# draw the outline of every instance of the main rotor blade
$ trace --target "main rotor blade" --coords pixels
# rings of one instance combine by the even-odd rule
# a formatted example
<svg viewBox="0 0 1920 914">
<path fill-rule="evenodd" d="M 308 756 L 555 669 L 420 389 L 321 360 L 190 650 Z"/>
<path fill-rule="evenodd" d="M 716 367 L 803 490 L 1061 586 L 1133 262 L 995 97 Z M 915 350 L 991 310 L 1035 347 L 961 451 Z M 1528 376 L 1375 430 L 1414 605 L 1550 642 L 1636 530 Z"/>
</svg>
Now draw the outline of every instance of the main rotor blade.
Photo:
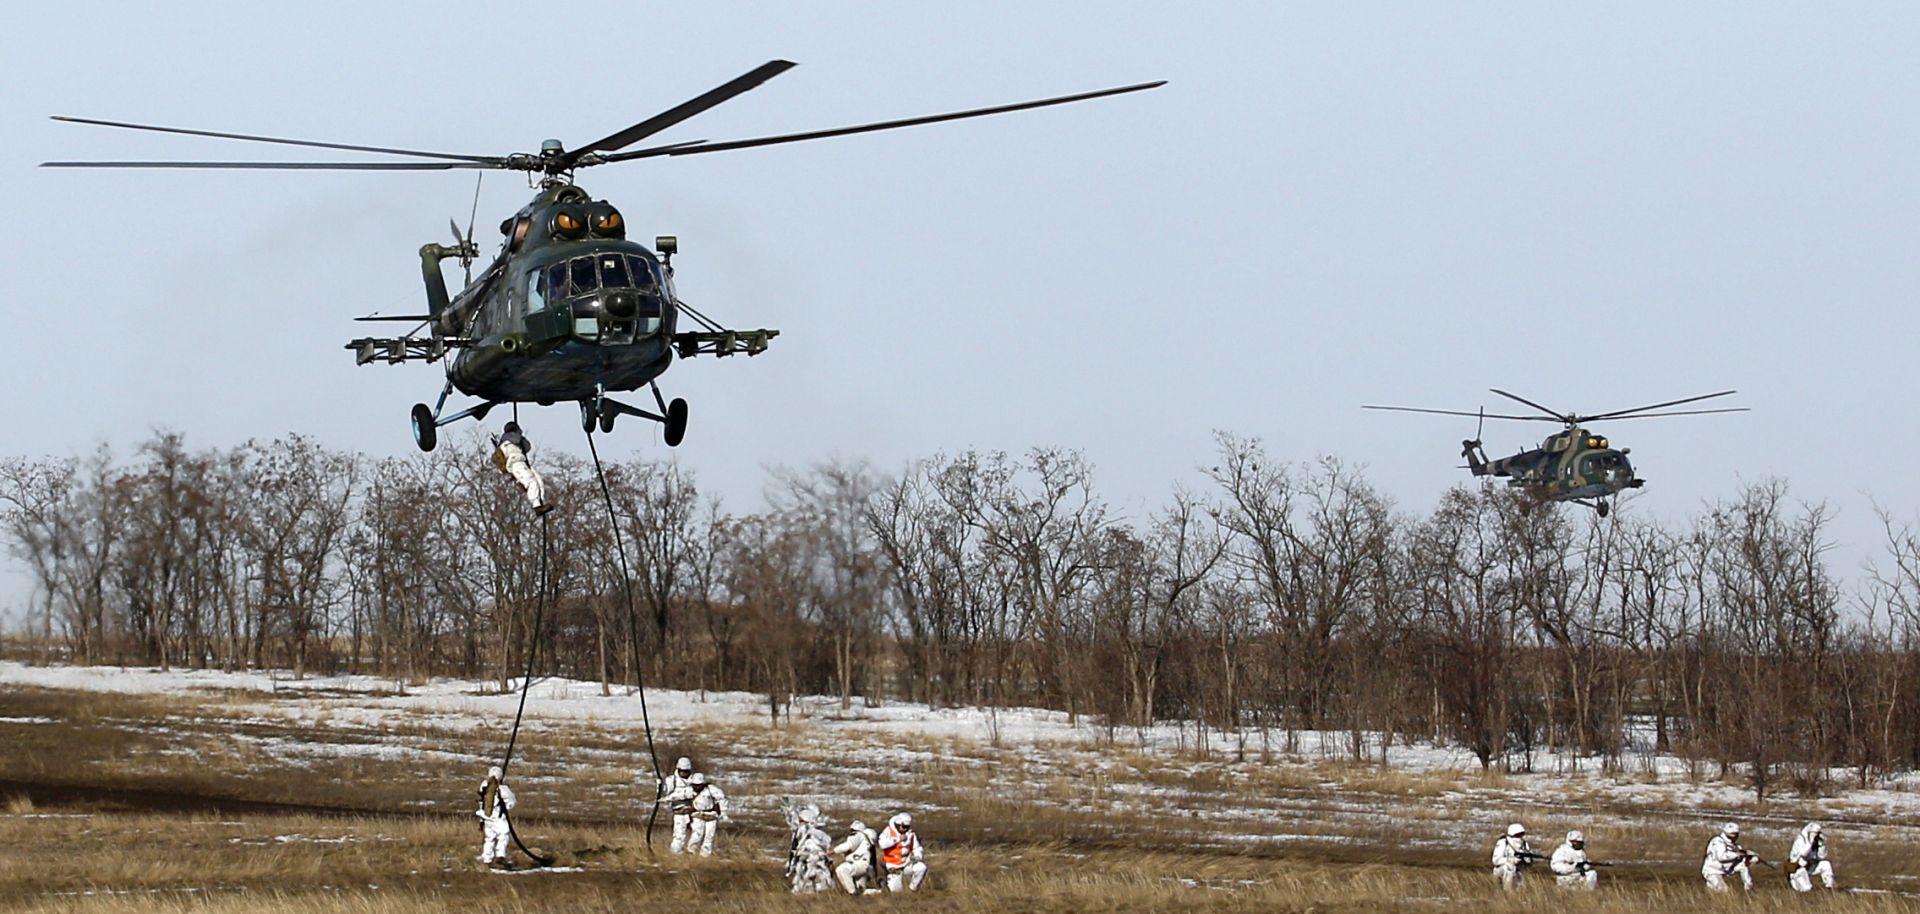
<svg viewBox="0 0 1920 914">
<path fill-rule="evenodd" d="M 797 65 L 789 61 L 776 59 L 768 62 L 720 86 L 625 129 L 569 152 L 574 158 L 589 152 L 609 152 L 618 150 L 688 119 L 750 90 Z"/>
<path fill-rule="evenodd" d="M 1676 416 L 1689 416 L 1713 414 L 1743 412 L 1750 411 L 1750 408 L 1729 408 L 1679 411 L 1656 413 L 1613 414 L 1603 417 L 1582 417 L 1581 422 L 1598 420 L 1609 421 L 1617 421 L 1644 418 L 1654 418 Z"/>
<path fill-rule="evenodd" d="M 663 155 L 673 156 L 723 151 L 803 141 L 949 121 L 1051 106 L 1152 89 L 1166 84 L 1165 79 L 1152 82 L 1038 100 L 949 113 L 894 120 L 825 130 L 696 145 L 643 150 L 606 156 L 607 161 L 619 161 Z"/>
<path fill-rule="evenodd" d="M 477 210 L 480 198 L 481 185 L 484 179 L 484 172 L 476 175 L 476 188 L 470 211 L 470 219 L 465 235 L 460 240 L 464 243 L 472 243 L 474 232 L 477 217 Z"/>
<path fill-rule="evenodd" d="M 474 162 L 498 162 L 499 157 L 481 156 L 313 141 L 138 124 L 65 116 L 50 116 L 55 121 L 169 133 L 308 147 L 446 159 Z"/>
<path fill-rule="evenodd" d="M 1541 411 L 1557 421 L 1568 422 L 1570 418 L 1564 414 L 1560 414 L 1548 408 L 1509 392 L 1497 389 L 1489 389 L 1494 393 L 1525 404 Z"/>
<path fill-rule="evenodd" d="M 1606 413 L 1583 417 L 1583 419 L 1596 420 L 1623 417 L 1629 414 L 1646 412 L 1657 409 L 1731 395 L 1737 392 L 1733 389 L 1714 393 L 1629 409 L 1618 410 Z"/>
<path fill-rule="evenodd" d="M 325 162 L 218 162 L 196 161 L 53 161 L 41 163 L 40 167 L 67 168 L 136 168 L 191 169 L 356 170 L 434 170 L 503 168 L 501 164 L 468 162 L 434 162 L 428 163 L 394 162 L 329 163 Z"/>
<path fill-rule="evenodd" d="M 1472 412 L 1449 410 L 1370 405 L 1363 405 L 1362 409 L 1411 412 L 1524 421 L 1564 421 L 1557 417 L 1527 416 L 1488 414 L 1478 411 Z"/>
</svg>

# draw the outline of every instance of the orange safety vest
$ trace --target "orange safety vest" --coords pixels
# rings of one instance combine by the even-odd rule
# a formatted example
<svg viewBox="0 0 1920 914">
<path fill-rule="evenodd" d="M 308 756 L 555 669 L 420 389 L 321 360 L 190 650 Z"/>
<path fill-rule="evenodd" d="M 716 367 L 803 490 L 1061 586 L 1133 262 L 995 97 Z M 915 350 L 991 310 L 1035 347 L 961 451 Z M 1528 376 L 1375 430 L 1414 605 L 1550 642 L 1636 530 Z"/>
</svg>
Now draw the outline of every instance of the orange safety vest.
<svg viewBox="0 0 1920 914">
<path fill-rule="evenodd" d="M 882 851 L 882 860 L 885 865 L 894 868 L 904 867 L 907 863 L 912 844 L 916 839 L 910 834 L 903 837 L 894 826 L 889 824 L 885 833 L 892 836 L 896 842 Z"/>
</svg>

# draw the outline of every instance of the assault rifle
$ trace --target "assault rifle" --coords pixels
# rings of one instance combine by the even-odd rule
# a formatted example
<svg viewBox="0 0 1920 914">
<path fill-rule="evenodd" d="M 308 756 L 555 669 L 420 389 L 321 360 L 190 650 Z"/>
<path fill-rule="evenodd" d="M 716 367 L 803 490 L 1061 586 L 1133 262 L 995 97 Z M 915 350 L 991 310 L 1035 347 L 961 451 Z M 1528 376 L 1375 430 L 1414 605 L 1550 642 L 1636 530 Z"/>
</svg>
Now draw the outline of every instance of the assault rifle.
<svg viewBox="0 0 1920 914">
<path fill-rule="evenodd" d="M 495 808 L 499 801 L 499 795 L 500 779 L 490 776 L 480 789 L 480 808 L 490 815 L 494 814 Z"/>
<path fill-rule="evenodd" d="M 1763 866 L 1774 869 L 1779 869 L 1776 865 L 1767 861 L 1756 853 L 1749 851 L 1745 851 L 1747 861 Z"/>
<path fill-rule="evenodd" d="M 789 851 L 783 873 L 786 878 L 792 879 L 800 863 L 798 853 L 802 833 L 800 827 L 799 812 L 800 808 L 782 796 L 780 807 L 790 830 Z"/>
</svg>

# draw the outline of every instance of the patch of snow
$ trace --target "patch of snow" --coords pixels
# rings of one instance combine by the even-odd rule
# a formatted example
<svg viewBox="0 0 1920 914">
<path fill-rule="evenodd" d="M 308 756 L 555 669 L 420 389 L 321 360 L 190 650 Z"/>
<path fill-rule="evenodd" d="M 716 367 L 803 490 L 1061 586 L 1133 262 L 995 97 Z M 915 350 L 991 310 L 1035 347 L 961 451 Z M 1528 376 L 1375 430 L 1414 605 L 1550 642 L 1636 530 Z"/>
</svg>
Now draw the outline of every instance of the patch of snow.
<svg viewBox="0 0 1920 914">
<path fill-rule="evenodd" d="M 265 845 L 269 843 L 286 844 L 310 843 L 315 844 L 339 844 L 356 843 L 362 839 L 352 835 L 343 835 L 335 837 L 322 837 L 296 833 L 284 835 L 277 835 L 266 838 L 241 838 L 237 837 L 228 839 L 228 843 L 244 845 Z"/>
<path fill-rule="evenodd" d="M 904 702 L 858 702 L 844 710 L 834 696 L 796 697 L 772 730 L 763 693 L 649 690 L 643 696 L 656 731 L 725 728 L 734 747 L 713 773 L 734 789 L 740 810 L 773 810 L 773 802 L 752 800 L 753 794 L 807 796 L 840 809 L 903 808 L 908 802 L 875 789 L 905 769 L 978 773 L 988 794 L 1010 779 L 1028 787 L 1020 801 L 1077 812 L 1115 811 L 1147 818 L 1194 813 L 1215 821 L 1199 827 L 1308 834 L 1327 820 L 1378 823 L 1410 805 L 1454 810 L 1449 823 L 1421 822 L 1419 827 L 1447 835 L 1476 836 L 1513 806 L 1574 812 L 1603 804 L 1686 809 L 1762 821 L 1750 789 L 1688 774 L 1707 769 L 1676 757 L 1644 754 L 1623 759 L 1624 771 L 1601 772 L 1598 759 L 1538 751 L 1532 757 L 1537 771 L 1486 780 L 1472 754 L 1458 747 L 1396 742 L 1382 753 L 1379 733 L 1358 736 L 1367 760 L 1354 761 L 1355 734 L 1344 732 L 1209 729 L 1173 721 L 1140 728 L 1109 727 L 1102 719 L 1036 708 L 939 708 Z M 220 696 L 221 706 L 207 717 L 187 707 L 181 717 L 214 728 L 214 742 L 246 747 L 288 767 L 310 767 L 316 759 L 350 758 L 479 766 L 484 759 L 434 746 L 441 733 L 506 737 L 520 694 L 497 691 L 498 681 L 437 679 L 399 693 L 377 676 L 315 676 L 295 681 L 284 671 L 210 671 L 99 667 L 35 667 L 0 661 L 0 684 L 128 694 Z M 542 677 L 528 692 L 523 738 L 564 731 L 575 739 L 567 763 L 648 766 L 634 755 L 642 728 L 641 696 L 621 689 L 603 697 L 597 682 Z M 1920 817 L 1920 771 L 1808 806 L 1823 819 L 1909 828 Z M 1231 812 L 1211 808 L 1210 793 L 1188 783 L 1224 784 L 1261 798 Z M 174 731 L 177 721 L 114 723 L 133 732 Z M 1405 787 L 1372 779 L 1388 772 L 1420 775 L 1425 781 Z M 1635 721 L 1635 741 L 1647 741 L 1647 723 Z M 53 722 L 36 717 L 0 721 Z"/>
</svg>

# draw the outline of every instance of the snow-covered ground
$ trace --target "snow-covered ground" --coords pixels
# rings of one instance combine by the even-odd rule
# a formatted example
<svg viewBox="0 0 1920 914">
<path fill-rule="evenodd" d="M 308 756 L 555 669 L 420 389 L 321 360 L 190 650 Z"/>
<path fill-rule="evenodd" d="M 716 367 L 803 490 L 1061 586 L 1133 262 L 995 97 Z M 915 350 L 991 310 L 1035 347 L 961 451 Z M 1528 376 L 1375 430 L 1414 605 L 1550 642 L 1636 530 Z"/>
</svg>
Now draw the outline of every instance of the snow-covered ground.
<svg viewBox="0 0 1920 914">
<path fill-rule="evenodd" d="M 1283 734 L 1206 732 L 1207 755 L 1194 751 L 1204 737 L 1191 724 L 1111 729 L 1099 720 L 1040 709 L 933 708 L 899 701 L 842 708 L 837 698 L 800 697 L 775 731 L 764 694 L 646 690 L 644 716 L 657 734 L 726 732 L 734 744 L 705 753 L 743 809 L 772 819 L 781 795 L 859 801 L 863 808 L 954 808 L 964 799 L 892 788 L 902 770 L 973 772 L 974 798 L 1011 799 L 1099 822 L 1171 823 L 1164 827 L 1206 844 L 1352 845 L 1361 835 L 1394 834 L 1411 846 L 1475 844 L 1520 813 L 1576 823 L 1603 810 L 1619 827 L 1693 830 L 1714 817 L 1733 817 L 1784 834 L 1812 817 L 1920 839 L 1920 794 L 1910 780 L 1813 800 L 1786 799 L 1760 808 L 1744 786 L 1690 778 L 1684 760 L 1663 756 L 1635 757 L 1621 776 L 1601 774 L 1598 760 L 1536 755 L 1539 773 L 1483 778 L 1470 752 L 1440 745 L 1394 746 L 1386 768 L 1341 762 L 1349 733 L 1299 733 L 1294 753 L 1280 752 Z M 512 719 L 521 697 L 480 681 L 438 680 L 399 692 L 391 680 L 359 676 L 292 678 L 287 672 L 160 671 L 148 668 L 38 667 L 0 661 L 0 686 L 211 699 L 229 720 L 282 725 L 260 733 L 222 731 L 222 739 L 247 744 L 277 764 L 308 767 L 344 757 L 469 765 L 484 758 L 456 749 L 438 735 L 498 731 Z M 618 688 L 608 697 L 592 682 L 539 678 L 528 693 L 522 738 L 537 743 L 538 734 L 591 732 L 612 742 L 574 744 L 564 756 L 568 765 L 632 766 L 635 746 L 644 726 L 641 697 Z M 630 783 L 596 787 L 612 802 L 629 803 Z M 51 717 L 10 717 L 0 724 L 52 726 Z M 132 722 L 123 726 L 166 729 L 172 722 Z"/>
</svg>

